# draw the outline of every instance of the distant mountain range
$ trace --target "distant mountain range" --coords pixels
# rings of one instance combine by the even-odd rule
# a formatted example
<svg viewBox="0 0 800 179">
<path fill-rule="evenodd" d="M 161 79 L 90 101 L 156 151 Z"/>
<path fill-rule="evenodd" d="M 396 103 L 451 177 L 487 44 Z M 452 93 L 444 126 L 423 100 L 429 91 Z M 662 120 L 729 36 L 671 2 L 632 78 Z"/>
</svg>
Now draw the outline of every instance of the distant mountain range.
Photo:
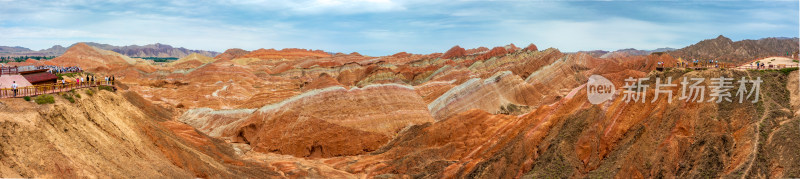
<svg viewBox="0 0 800 179">
<path fill-rule="evenodd" d="M 664 52 L 676 58 L 693 59 L 715 59 L 723 62 L 734 63 L 744 63 L 759 58 L 774 56 L 785 56 L 787 53 L 798 52 L 798 38 L 776 37 L 764 38 L 756 40 L 743 40 L 735 42 L 728 38 L 721 35 L 714 39 L 707 39 L 686 47 L 680 49 L 668 48 L 660 48 L 652 50 L 640 50 L 632 48 L 618 50 L 611 52 L 602 50 L 586 51 L 579 51 L 579 53 L 585 53 L 598 58 L 612 58 L 629 56 L 648 55 L 655 52 Z M 136 45 L 122 46 L 116 46 L 91 42 L 84 42 L 88 45 L 102 49 L 109 50 L 131 57 L 170 57 L 183 58 L 193 53 L 197 53 L 205 56 L 214 57 L 221 53 L 218 52 L 199 50 L 192 50 L 181 47 L 175 48 L 169 45 L 159 43 L 141 46 Z M 24 47 L 14 46 L 0 46 L 0 56 L 58 56 L 64 53 L 68 48 L 56 45 L 50 48 L 36 51 Z"/>
<path fill-rule="evenodd" d="M 67 48 L 64 47 L 59 45 L 56 45 L 48 49 L 45 49 L 37 51 L 32 50 L 24 47 L 17 46 L 13 47 L 7 46 L 0 46 L 0 56 L 9 56 L 13 57 L 22 56 L 58 56 L 66 52 Z"/>
<path fill-rule="evenodd" d="M 169 45 L 159 43 L 141 46 L 136 45 L 122 46 L 116 46 L 105 44 L 90 42 L 84 42 L 85 44 L 106 50 L 110 50 L 130 57 L 171 57 L 182 58 L 189 55 L 189 54 L 196 53 L 206 56 L 215 56 L 221 53 L 218 52 L 201 50 L 192 50 L 181 47 L 175 48 Z M 0 56 L 59 56 L 69 49 L 59 45 L 56 45 L 48 49 L 36 51 L 24 47 L 14 46 L 16 47 L 4 46 L 0 46 Z M 70 47 L 74 46 L 76 44 L 70 45 Z"/>
<path fill-rule="evenodd" d="M 584 51 L 580 51 L 577 53 L 585 53 L 598 58 L 607 58 L 618 57 L 631 56 L 648 55 L 655 52 L 662 52 L 673 51 L 677 49 L 671 48 L 666 47 L 664 48 L 659 48 L 652 50 L 640 50 L 632 48 L 622 49 L 611 52 L 602 50 Z"/>
<path fill-rule="evenodd" d="M 786 56 L 798 51 L 798 43 L 800 40 L 796 37 L 792 38 L 786 37 L 772 37 L 755 40 L 747 40 L 735 41 L 721 35 L 714 39 L 707 39 L 686 47 L 680 49 L 668 48 L 660 48 L 653 50 L 638 50 L 633 48 L 623 49 L 611 52 L 602 50 L 584 51 L 580 51 L 575 53 L 584 53 L 599 58 L 612 58 L 629 56 L 646 55 L 657 52 L 663 52 L 668 54 L 675 58 L 692 59 L 714 59 L 722 62 L 739 64 L 748 62 L 756 59 L 773 56 Z"/>
<path fill-rule="evenodd" d="M 694 59 L 715 59 L 724 62 L 741 64 L 760 58 L 772 56 L 784 56 L 798 51 L 798 38 L 775 37 L 765 38 L 757 40 L 743 40 L 735 42 L 728 38 L 721 35 L 714 39 L 707 39 L 681 49 L 669 52 L 669 54 L 675 58 Z"/>
</svg>

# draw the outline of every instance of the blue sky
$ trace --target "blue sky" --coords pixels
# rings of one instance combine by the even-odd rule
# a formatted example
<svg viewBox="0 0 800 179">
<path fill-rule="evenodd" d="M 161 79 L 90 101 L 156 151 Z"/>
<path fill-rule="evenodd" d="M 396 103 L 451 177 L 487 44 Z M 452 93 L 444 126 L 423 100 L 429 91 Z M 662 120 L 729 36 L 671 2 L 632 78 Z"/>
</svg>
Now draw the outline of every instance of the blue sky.
<svg viewBox="0 0 800 179">
<path fill-rule="evenodd" d="M 663 47 L 680 48 L 721 34 L 735 40 L 771 37 L 797 37 L 800 30 L 798 1 L 517 1 L 363 0 L 309 0 L 299 1 L 267 0 L 217 1 L 195 0 L 159 1 L 137 0 L 109 0 L 27 1 L 0 0 L 0 45 L 26 47 L 37 50 L 57 45 L 67 46 L 76 42 L 89 41 L 118 45 L 163 43 L 193 49 L 223 51 L 231 47 L 252 50 L 260 48 L 304 48 L 346 53 L 353 52 L 374 56 L 389 55 L 402 51 L 413 53 L 443 52 L 456 44 L 466 48 L 502 46 L 511 43 L 521 47 L 534 42 L 540 49 L 554 47 L 566 52 L 582 50 L 615 50 L 624 48 L 653 49 Z"/>
</svg>

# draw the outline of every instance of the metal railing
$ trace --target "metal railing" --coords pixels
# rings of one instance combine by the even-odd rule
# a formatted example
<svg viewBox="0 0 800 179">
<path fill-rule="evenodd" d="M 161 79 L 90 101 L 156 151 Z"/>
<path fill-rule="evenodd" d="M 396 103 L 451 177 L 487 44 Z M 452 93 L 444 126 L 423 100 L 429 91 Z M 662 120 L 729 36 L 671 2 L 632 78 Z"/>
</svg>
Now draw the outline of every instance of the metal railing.
<svg viewBox="0 0 800 179">
<path fill-rule="evenodd" d="M 24 97 L 25 96 L 34 96 L 38 95 L 56 93 L 69 91 L 75 89 L 87 88 L 101 86 L 113 86 L 112 81 L 100 80 L 102 81 L 75 83 L 77 82 L 56 83 L 37 85 L 22 87 L 18 88 L 15 94 L 13 89 L 9 88 L 4 88 L 0 89 L 0 98 Z"/>
<path fill-rule="evenodd" d="M 724 65 L 718 65 L 720 66 L 712 65 L 688 65 L 678 66 L 674 65 L 670 66 L 660 66 L 656 68 L 679 68 L 696 69 L 694 70 L 701 69 L 711 69 L 718 68 L 739 69 L 753 69 L 758 70 L 777 69 L 790 68 L 799 67 L 800 65 L 796 64 L 792 64 L 788 65 L 784 64 L 776 65 L 766 65 L 762 67 L 743 65 L 745 66 L 741 66 L 731 65 L 726 64 Z"/>
<path fill-rule="evenodd" d="M 17 67 L 0 67 L 0 75 L 5 75 L 18 74 L 19 72 L 19 68 Z"/>
<path fill-rule="evenodd" d="M 737 69 L 776 69 L 791 68 L 800 67 L 800 65 L 795 64 L 793 65 L 766 65 L 762 67 L 752 66 L 746 65 L 737 67 Z"/>
</svg>

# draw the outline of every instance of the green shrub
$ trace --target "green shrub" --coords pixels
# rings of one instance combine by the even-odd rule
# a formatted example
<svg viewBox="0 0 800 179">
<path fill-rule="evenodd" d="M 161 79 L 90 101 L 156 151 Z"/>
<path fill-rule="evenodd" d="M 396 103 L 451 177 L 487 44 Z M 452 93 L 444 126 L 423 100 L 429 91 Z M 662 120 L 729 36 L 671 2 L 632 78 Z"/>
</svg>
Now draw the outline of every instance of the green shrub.
<svg viewBox="0 0 800 179">
<path fill-rule="evenodd" d="M 779 71 L 784 74 L 787 75 L 793 71 L 798 70 L 798 67 L 794 67 L 792 68 L 784 68 L 777 71 Z"/>
<path fill-rule="evenodd" d="M 112 92 L 114 92 L 113 88 L 109 86 L 98 86 L 98 89 L 101 90 L 106 90 Z"/>
<path fill-rule="evenodd" d="M 69 101 L 71 102 L 69 103 L 74 103 L 75 101 L 73 97 L 71 95 L 67 94 L 62 94 L 61 96 L 65 99 Z"/>
<path fill-rule="evenodd" d="M 81 95 L 78 93 L 73 93 L 75 97 L 80 98 L 81 98 Z"/>
<path fill-rule="evenodd" d="M 30 96 L 25 96 L 22 98 L 26 101 L 30 101 L 31 100 Z"/>
<path fill-rule="evenodd" d="M 44 94 L 45 95 L 40 95 L 35 98 L 34 101 L 38 104 L 51 104 L 55 103 L 54 97 L 50 95 Z"/>
<path fill-rule="evenodd" d="M 88 89 L 84 92 L 89 96 L 93 96 L 94 92 L 93 90 L 89 89 Z"/>
<path fill-rule="evenodd" d="M 59 77 L 59 79 L 63 79 L 63 76 L 65 76 L 73 78 L 78 74 L 80 73 L 75 72 L 77 73 L 60 73 L 55 75 Z"/>
</svg>

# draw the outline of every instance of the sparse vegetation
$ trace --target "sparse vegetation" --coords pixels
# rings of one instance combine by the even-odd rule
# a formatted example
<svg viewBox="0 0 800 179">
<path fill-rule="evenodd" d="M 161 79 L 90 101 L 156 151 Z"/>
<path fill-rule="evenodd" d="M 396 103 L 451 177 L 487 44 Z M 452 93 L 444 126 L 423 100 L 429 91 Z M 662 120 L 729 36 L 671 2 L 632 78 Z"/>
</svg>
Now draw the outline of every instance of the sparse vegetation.
<svg viewBox="0 0 800 179">
<path fill-rule="evenodd" d="M 88 89 L 84 92 L 89 96 L 93 96 L 94 92 L 93 90 L 89 89 Z"/>
<path fill-rule="evenodd" d="M 58 77 L 58 80 L 63 80 L 64 76 L 72 78 L 83 76 L 89 75 L 93 75 L 91 73 L 85 72 L 75 72 L 71 73 L 60 73 L 55 75 Z"/>
<path fill-rule="evenodd" d="M 56 74 L 59 78 L 60 79 L 64 76 L 70 77 L 74 77 L 76 75 L 81 73 L 79 72 L 74 72 L 72 73 L 62 73 Z"/>
<path fill-rule="evenodd" d="M 75 99 L 71 95 L 67 93 L 64 93 L 60 95 L 62 96 L 62 97 L 67 100 L 71 102 L 69 103 L 74 103 L 75 101 Z"/>
<path fill-rule="evenodd" d="M 114 89 L 112 87 L 108 86 L 98 86 L 98 89 L 101 90 L 106 90 L 112 92 L 114 92 Z"/>
<path fill-rule="evenodd" d="M 779 71 L 785 75 L 787 75 L 792 72 L 798 70 L 798 67 L 794 67 L 792 68 L 784 68 L 777 71 Z"/>
<path fill-rule="evenodd" d="M 151 60 L 155 62 L 169 62 L 178 60 L 178 58 L 172 57 L 142 57 L 142 59 L 149 60 Z"/>
<path fill-rule="evenodd" d="M 47 60 L 55 58 L 57 56 L 29 56 L 25 55 L 27 56 L 20 56 L 14 57 L 8 56 L 0 57 L 0 63 L 17 62 L 23 62 L 27 60 L 27 59 L 42 60 Z"/>
<path fill-rule="evenodd" d="M 518 106 L 512 103 L 509 103 L 509 104 L 505 106 L 501 106 L 499 112 L 498 110 L 498 114 L 514 115 L 521 114 L 527 111 L 528 111 L 529 107 L 527 106 Z"/>
<path fill-rule="evenodd" d="M 54 97 L 52 95 L 44 94 L 45 95 L 40 95 L 35 98 L 34 101 L 38 104 L 51 104 L 55 103 Z"/>
<path fill-rule="evenodd" d="M 31 100 L 30 96 L 25 96 L 22 98 L 26 101 L 30 101 Z"/>
</svg>

